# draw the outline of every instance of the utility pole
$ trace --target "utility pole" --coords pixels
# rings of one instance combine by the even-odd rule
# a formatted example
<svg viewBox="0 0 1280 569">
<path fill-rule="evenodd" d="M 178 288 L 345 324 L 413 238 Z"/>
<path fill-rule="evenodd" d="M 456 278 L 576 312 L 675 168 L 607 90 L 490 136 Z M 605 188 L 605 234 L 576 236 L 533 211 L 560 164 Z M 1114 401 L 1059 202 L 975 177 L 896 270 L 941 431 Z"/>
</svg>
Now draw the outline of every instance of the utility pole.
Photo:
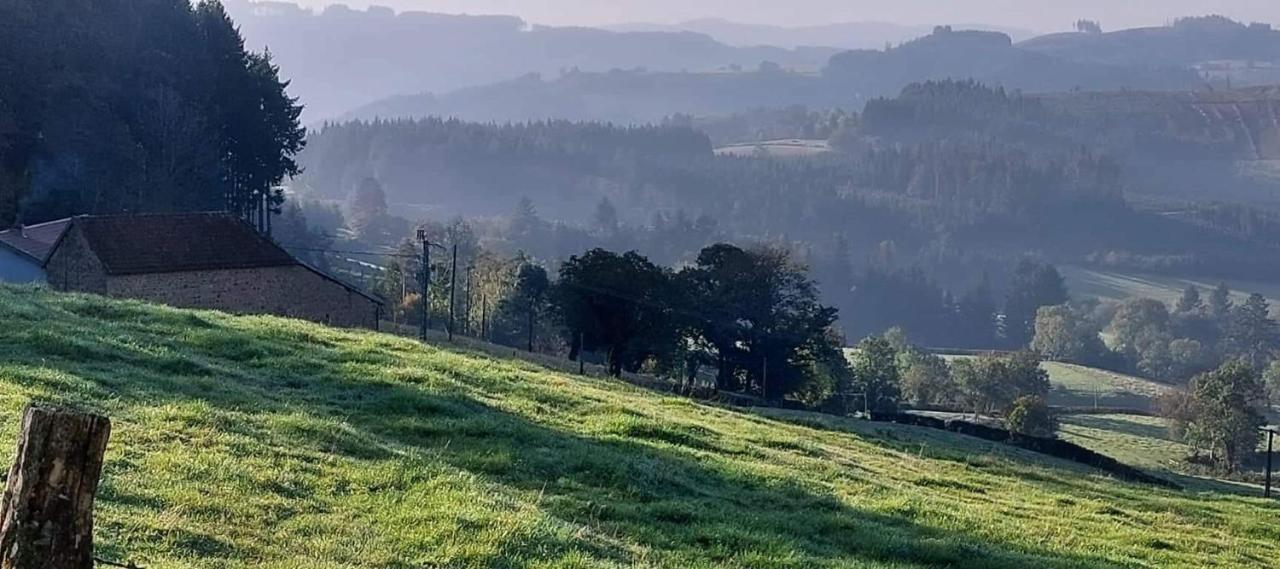
<svg viewBox="0 0 1280 569">
<path fill-rule="evenodd" d="M 425 228 L 418 228 L 417 237 L 421 244 L 422 250 L 422 290 L 420 338 L 423 342 L 427 341 L 428 330 L 430 326 L 430 284 L 432 276 L 430 260 L 430 247 L 436 247 L 443 250 L 444 246 L 429 242 Z"/>
<path fill-rule="evenodd" d="M 768 403 L 769 399 L 768 386 L 768 355 L 763 356 L 762 377 L 762 392 L 765 403 Z"/>
<path fill-rule="evenodd" d="M 422 248 L 422 288 L 421 309 L 420 338 L 423 342 L 427 342 L 427 333 L 429 326 L 429 284 L 431 279 L 430 258 L 430 244 L 427 239 L 427 235 L 425 229 L 420 228 L 417 232 L 417 236 Z"/>
<path fill-rule="evenodd" d="M 532 299 L 529 299 L 529 304 L 527 308 L 527 351 L 531 353 L 534 351 L 535 304 Z"/>
<path fill-rule="evenodd" d="M 401 271 L 400 278 L 402 287 L 401 294 L 399 301 L 399 306 L 403 307 L 405 299 L 407 295 L 407 276 L 403 261 L 401 264 Z M 393 307 L 392 311 L 393 319 L 393 323 L 398 324 L 398 310 Z"/>
<path fill-rule="evenodd" d="M 472 288 L 474 265 L 467 266 L 467 276 L 465 290 L 465 307 L 463 323 L 463 334 L 468 336 L 472 335 L 471 323 L 472 321 L 472 307 L 473 303 Z"/>
<path fill-rule="evenodd" d="M 452 257 L 450 281 L 450 292 L 449 296 L 450 302 L 449 311 L 448 334 L 448 340 L 452 343 L 454 335 L 455 315 L 456 304 L 455 299 L 456 294 L 457 260 L 458 247 L 456 243 L 452 246 Z"/>
<path fill-rule="evenodd" d="M 1273 452 L 1273 440 L 1276 433 L 1275 429 L 1266 429 L 1267 435 L 1267 457 L 1264 496 L 1266 498 L 1270 498 L 1272 493 Z"/>
</svg>

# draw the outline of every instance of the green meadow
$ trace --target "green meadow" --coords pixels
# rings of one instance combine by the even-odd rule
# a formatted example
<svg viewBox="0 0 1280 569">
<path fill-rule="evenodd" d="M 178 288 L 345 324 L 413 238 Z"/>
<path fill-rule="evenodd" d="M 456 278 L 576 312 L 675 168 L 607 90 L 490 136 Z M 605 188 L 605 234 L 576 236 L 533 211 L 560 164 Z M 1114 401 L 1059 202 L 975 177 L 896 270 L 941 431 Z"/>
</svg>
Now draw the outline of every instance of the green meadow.
<svg viewBox="0 0 1280 569">
<path fill-rule="evenodd" d="M 1280 506 L 1257 498 L 1209 489 L 1180 492 L 1118 481 L 1085 467 L 946 432 L 792 412 L 742 410 L 705 405 L 608 380 L 577 377 L 523 362 L 373 333 L 344 331 L 283 319 L 183 311 L 85 296 L 62 296 L 27 288 L 0 288 L 0 457 L 11 462 L 21 409 L 31 400 L 56 402 L 106 414 L 115 422 L 97 509 L 98 557 L 156 568 L 666 567 L 875 568 L 1263 567 L 1280 560 Z"/>
<path fill-rule="evenodd" d="M 1149 298 L 1161 301 L 1172 307 L 1188 286 L 1196 286 L 1204 297 L 1223 281 L 1216 279 L 1191 276 L 1177 276 L 1157 275 L 1126 271 L 1095 269 L 1076 266 L 1063 266 L 1059 269 L 1073 297 L 1092 297 L 1119 302 L 1133 298 Z M 1272 303 L 1273 316 L 1280 312 L 1277 302 L 1280 298 L 1280 284 L 1265 282 L 1238 280 L 1229 280 L 1225 283 L 1233 290 L 1232 298 L 1235 303 L 1243 303 L 1251 293 L 1260 293 Z"/>
<path fill-rule="evenodd" d="M 1051 388 L 1048 400 L 1051 405 L 1060 407 L 1117 409 L 1118 408 L 1149 411 L 1154 410 L 1155 398 L 1173 389 L 1171 386 L 1151 380 L 1095 368 L 1059 362 L 1045 362 L 1041 364 L 1049 376 Z M 943 356 L 950 361 L 966 359 L 974 356 Z"/>
</svg>

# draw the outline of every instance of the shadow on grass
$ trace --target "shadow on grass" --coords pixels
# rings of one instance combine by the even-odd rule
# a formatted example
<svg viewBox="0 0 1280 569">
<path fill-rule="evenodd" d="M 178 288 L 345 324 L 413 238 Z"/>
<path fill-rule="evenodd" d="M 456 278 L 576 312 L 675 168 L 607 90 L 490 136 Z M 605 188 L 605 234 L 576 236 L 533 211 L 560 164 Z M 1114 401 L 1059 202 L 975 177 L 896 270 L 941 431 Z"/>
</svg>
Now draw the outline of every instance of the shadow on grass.
<svg viewBox="0 0 1280 569">
<path fill-rule="evenodd" d="M 1103 408 L 1124 408 L 1145 410 L 1153 407 L 1152 399 L 1148 396 L 1127 392 L 1106 392 L 1098 394 L 1087 390 L 1078 390 L 1055 386 L 1051 390 L 1048 397 L 1048 404 L 1057 407 L 1075 407 L 1088 408 L 1096 405 Z"/>
<path fill-rule="evenodd" d="M 1089 428 L 1124 434 L 1136 437 L 1163 441 L 1176 442 L 1166 427 L 1142 423 L 1109 417 L 1093 415 L 1074 415 L 1070 417 L 1070 423 Z"/>
<path fill-rule="evenodd" d="M 342 432 L 314 432 L 303 426 L 280 433 L 259 433 L 260 426 L 227 421 L 215 427 L 251 436 L 285 436 L 291 443 L 360 460 L 389 458 L 384 442 L 412 448 L 497 484 L 542 496 L 540 510 L 568 524 L 592 527 L 616 540 L 563 539 L 524 553 L 553 559 L 567 552 L 585 550 L 596 559 L 626 564 L 638 561 L 628 543 L 650 550 L 663 565 L 705 563 L 806 567 L 830 563 L 877 562 L 895 566 L 1000 567 L 1114 567 L 1103 557 L 1064 554 L 1021 545 L 989 541 L 962 532 L 937 530 L 917 522 L 910 514 L 888 515 L 853 507 L 831 495 L 783 479 L 763 477 L 707 455 L 686 433 L 659 428 L 633 430 L 622 436 L 585 437 L 535 423 L 487 405 L 441 381 L 434 392 L 425 386 L 360 375 L 362 367 L 403 363 L 389 350 L 353 350 L 285 329 L 265 331 L 215 326 L 192 314 L 139 310 L 127 305 L 105 308 L 126 325 L 87 331 L 76 318 L 48 318 L 39 329 L 0 330 L 0 353 L 14 364 L 59 370 L 72 377 L 57 385 L 41 384 L 59 399 L 90 408 L 199 402 L 217 409 L 252 415 L 303 413 L 351 426 Z M 199 535 L 175 544 L 214 556 L 229 556 L 233 545 L 203 543 Z M 102 498 L 157 511 L 170 505 L 137 500 L 124 489 L 114 488 Z M 33 375 L 19 380 L 37 384 L 54 380 Z M 185 330 L 187 338 L 173 338 L 172 330 Z M 431 373 L 449 375 L 457 370 L 429 369 Z"/>
</svg>

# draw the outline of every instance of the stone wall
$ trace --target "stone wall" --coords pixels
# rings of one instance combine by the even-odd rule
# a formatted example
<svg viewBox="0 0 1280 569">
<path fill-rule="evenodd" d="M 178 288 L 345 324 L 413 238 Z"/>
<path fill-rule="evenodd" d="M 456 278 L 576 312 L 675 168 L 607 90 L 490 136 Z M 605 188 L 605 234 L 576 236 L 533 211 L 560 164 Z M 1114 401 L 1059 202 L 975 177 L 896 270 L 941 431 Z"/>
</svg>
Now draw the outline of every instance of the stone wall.
<svg viewBox="0 0 1280 569">
<path fill-rule="evenodd" d="M 47 282 L 54 290 L 102 294 L 107 294 L 107 278 L 102 264 L 89 248 L 87 240 L 79 229 L 73 225 L 67 231 L 59 245 L 47 261 L 45 269 Z"/>
<path fill-rule="evenodd" d="M 270 314 L 307 320 L 342 327 L 377 328 L 378 305 L 370 299 L 304 266 L 296 265 L 279 267 L 112 276 L 107 277 L 106 294 L 113 297 L 138 299 L 177 307 L 219 310 L 239 314 Z"/>
</svg>

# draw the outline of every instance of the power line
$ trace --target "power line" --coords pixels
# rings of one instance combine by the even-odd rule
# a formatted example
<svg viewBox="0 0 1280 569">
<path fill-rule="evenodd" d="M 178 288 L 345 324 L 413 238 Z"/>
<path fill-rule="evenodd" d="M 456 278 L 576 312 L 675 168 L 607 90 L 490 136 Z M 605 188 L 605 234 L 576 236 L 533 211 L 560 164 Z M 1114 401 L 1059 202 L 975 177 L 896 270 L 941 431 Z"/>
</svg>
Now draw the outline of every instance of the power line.
<svg viewBox="0 0 1280 569">
<path fill-rule="evenodd" d="M 608 289 L 581 283 L 568 282 L 561 280 L 557 284 L 608 297 L 632 303 L 638 306 L 658 310 L 662 310 L 692 318 L 724 331 L 737 332 L 739 328 L 732 322 L 719 320 L 705 314 L 654 301 Z M 280 245 L 287 249 L 302 251 L 339 254 L 377 256 L 383 257 L 417 259 L 419 255 L 410 255 L 370 251 L 357 251 L 317 248 L 299 247 L 287 245 Z M 781 339 L 780 334 L 755 331 L 753 335 L 763 339 Z"/>
<path fill-rule="evenodd" d="M 370 256 L 398 258 L 405 258 L 416 259 L 420 256 L 416 254 L 406 254 L 390 252 L 342 250 L 294 246 L 282 243 L 281 247 L 289 250 L 298 251 L 340 254 Z"/>
</svg>

